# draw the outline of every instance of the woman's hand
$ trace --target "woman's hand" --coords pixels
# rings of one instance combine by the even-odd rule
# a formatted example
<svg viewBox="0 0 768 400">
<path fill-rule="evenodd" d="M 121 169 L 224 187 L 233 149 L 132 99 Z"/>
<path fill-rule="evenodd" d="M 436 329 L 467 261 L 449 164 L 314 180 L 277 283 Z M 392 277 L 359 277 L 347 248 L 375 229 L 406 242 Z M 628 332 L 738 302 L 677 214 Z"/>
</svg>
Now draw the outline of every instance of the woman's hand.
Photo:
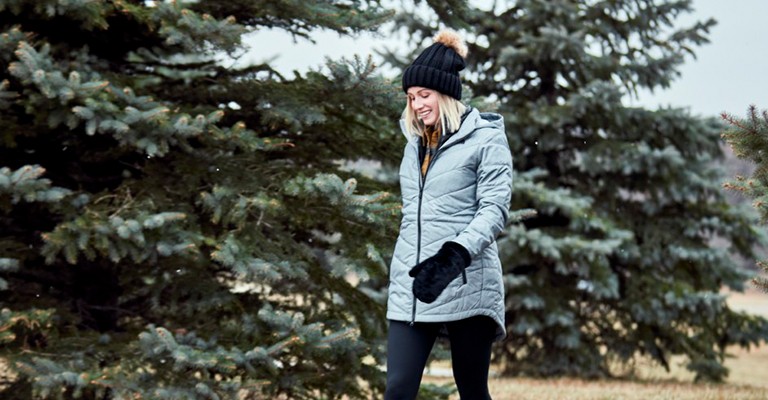
<svg viewBox="0 0 768 400">
<path fill-rule="evenodd" d="M 471 262 L 471 258 L 467 250 L 459 244 L 448 240 L 435 255 L 426 259 L 414 267 L 409 272 L 409 276 L 415 277 L 412 289 L 415 296 L 421 301 L 425 303 L 431 303 L 435 301 L 452 280 L 458 277 Z"/>
</svg>

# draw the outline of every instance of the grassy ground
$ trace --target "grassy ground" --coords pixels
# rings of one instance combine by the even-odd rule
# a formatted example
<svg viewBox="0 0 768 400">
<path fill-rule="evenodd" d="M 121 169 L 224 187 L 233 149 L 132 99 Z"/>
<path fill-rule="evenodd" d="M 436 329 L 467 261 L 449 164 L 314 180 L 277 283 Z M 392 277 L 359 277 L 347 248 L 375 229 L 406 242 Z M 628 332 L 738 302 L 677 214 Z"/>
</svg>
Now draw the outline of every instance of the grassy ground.
<svg viewBox="0 0 768 400">
<path fill-rule="evenodd" d="M 658 399 L 695 400 L 768 399 L 768 344 L 758 348 L 747 351 L 737 348 L 732 349 L 733 358 L 727 360 L 725 364 L 730 370 L 729 378 L 725 384 L 718 385 L 692 384 L 693 375 L 684 369 L 679 362 L 673 363 L 671 372 L 649 365 L 640 367 L 639 380 L 606 380 L 590 381 L 574 379 L 551 379 L 545 380 L 522 378 L 492 378 L 490 382 L 491 392 L 494 400 L 561 400 L 641 400 Z M 729 295 L 729 303 L 735 309 L 768 317 L 768 295 L 754 290 L 750 290 L 745 293 L 734 293 Z M 452 378 L 427 376 L 424 381 L 440 384 L 452 382 Z M 451 400 L 459 400 L 456 394 Z"/>
</svg>

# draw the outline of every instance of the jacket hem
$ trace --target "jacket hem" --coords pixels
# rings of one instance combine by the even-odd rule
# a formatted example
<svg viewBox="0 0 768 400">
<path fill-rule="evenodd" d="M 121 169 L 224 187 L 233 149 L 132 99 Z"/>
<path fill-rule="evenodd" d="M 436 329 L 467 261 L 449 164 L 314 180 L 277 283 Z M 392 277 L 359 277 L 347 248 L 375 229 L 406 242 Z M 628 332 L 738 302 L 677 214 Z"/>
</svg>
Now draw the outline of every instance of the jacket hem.
<svg viewBox="0 0 768 400">
<path fill-rule="evenodd" d="M 414 322 L 429 323 L 436 323 L 449 322 L 461 320 L 476 316 L 486 316 L 492 318 L 496 324 L 496 335 L 493 341 L 498 341 L 504 339 L 507 335 L 505 324 L 498 314 L 492 310 L 488 309 L 474 309 L 458 313 L 454 313 L 449 315 L 416 315 Z M 386 319 L 391 320 L 410 323 L 412 319 L 410 313 L 391 312 L 387 312 Z"/>
</svg>

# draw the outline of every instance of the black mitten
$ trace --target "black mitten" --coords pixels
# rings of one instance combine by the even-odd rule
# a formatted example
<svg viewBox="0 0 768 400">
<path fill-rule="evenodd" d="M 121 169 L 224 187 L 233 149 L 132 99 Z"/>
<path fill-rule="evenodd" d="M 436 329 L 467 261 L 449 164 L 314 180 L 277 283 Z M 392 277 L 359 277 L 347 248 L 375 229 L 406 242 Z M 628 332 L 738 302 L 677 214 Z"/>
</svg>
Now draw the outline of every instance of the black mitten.
<svg viewBox="0 0 768 400">
<path fill-rule="evenodd" d="M 415 296 L 424 303 L 433 303 L 451 281 L 458 277 L 471 262 L 471 258 L 468 251 L 458 243 L 447 241 L 435 255 L 426 259 L 412 268 L 409 272 L 410 277 L 415 277 L 412 289 Z"/>
</svg>

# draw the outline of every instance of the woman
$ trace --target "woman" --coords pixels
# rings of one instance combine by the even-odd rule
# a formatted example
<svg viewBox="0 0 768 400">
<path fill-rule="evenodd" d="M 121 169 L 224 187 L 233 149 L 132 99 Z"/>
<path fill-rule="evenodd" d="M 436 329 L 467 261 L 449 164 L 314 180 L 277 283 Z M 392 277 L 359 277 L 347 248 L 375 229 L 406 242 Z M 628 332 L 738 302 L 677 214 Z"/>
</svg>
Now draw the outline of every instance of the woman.
<svg viewBox="0 0 768 400">
<path fill-rule="evenodd" d="M 466 46 L 454 31 L 441 31 L 435 38 L 435 43 L 423 51 L 404 72 L 402 86 L 408 98 L 401 123 L 408 140 L 400 169 L 400 179 L 403 205 L 401 225 L 390 269 L 387 316 L 389 320 L 386 399 L 416 399 L 425 364 L 438 334 L 447 334 L 450 341 L 454 379 L 462 399 L 490 399 L 487 384 L 492 342 L 505 336 L 502 272 L 495 239 L 505 226 L 511 194 L 512 162 L 502 117 L 498 114 L 482 113 L 461 103 L 461 84 L 458 72 L 465 67 Z"/>
</svg>

